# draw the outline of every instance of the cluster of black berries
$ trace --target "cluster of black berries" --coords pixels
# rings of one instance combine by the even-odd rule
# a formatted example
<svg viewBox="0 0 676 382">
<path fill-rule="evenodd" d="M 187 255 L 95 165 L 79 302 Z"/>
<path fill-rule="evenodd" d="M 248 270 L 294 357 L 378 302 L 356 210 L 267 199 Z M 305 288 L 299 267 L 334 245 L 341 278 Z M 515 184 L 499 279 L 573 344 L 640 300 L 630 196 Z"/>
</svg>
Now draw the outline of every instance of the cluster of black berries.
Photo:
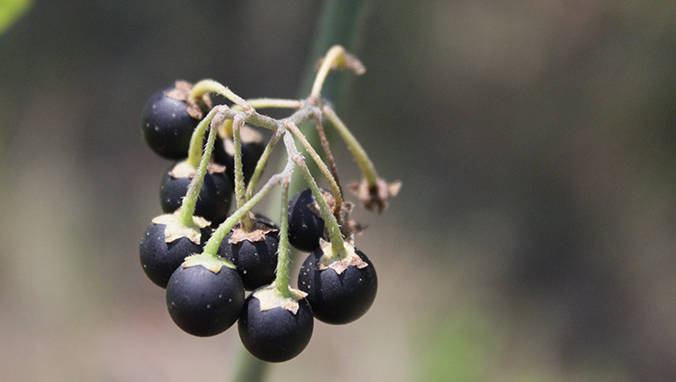
<svg viewBox="0 0 676 382">
<path fill-rule="evenodd" d="M 211 126 L 217 113 L 208 96 L 200 96 L 197 101 L 190 98 L 191 84 L 177 80 L 175 85 L 152 95 L 143 111 L 142 128 L 147 143 L 154 152 L 165 158 L 178 161 L 163 175 L 160 187 L 160 204 L 165 214 L 155 217 L 144 233 L 140 245 L 140 258 L 143 269 L 150 280 L 166 290 L 166 304 L 171 317 L 182 330 L 197 336 L 211 336 L 221 333 L 237 321 L 242 344 L 255 356 L 265 361 L 278 362 L 293 358 L 306 347 L 312 334 L 314 318 L 333 324 L 344 324 L 357 319 L 367 311 L 374 301 L 377 288 L 377 277 L 373 265 L 363 252 L 345 242 L 346 255 L 336 259 L 330 256 L 331 246 L 324 241 L 330 239 L 313 193 L 309 188 L 293 196 L 288 203 L 288 236 L 280 238 L 280 228 L 264 216 L 248 213 L 236 225 L 228 220 L 235 181 L 233 144 L 227 134 Z M 311 253 L 303 263 L 298 278 L 298 290 L 288 288 L 280 294 L 277 271 L 280 240 L 287 239 L 295 248 Z M 258 134 L 242 134 L 241 161 L 245 182 L 251 177 L 264 148 Z M 220 232 L 219 227 L 226 227 L 227 233 Z M 245 290 L 252 291 L 245 300 Z M 198 152 L 200 158 L 190 158 Z"/>
</svg>

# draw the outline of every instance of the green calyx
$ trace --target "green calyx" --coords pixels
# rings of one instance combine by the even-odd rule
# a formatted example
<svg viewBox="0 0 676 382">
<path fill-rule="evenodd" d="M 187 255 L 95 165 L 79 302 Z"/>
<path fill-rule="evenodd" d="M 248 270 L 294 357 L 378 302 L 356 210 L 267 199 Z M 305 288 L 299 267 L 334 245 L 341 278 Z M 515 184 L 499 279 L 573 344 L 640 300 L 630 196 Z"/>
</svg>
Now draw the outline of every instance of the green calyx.
<svg viewBox="0 0 676 382">
<path fill-rule="evenodd" d="M 214 273 L 219 273 L 223 266 L 233 269 L 236 269 L 236 266 L 227 260 L 219 256 L 215 255 L 208 254 L 202 253 L 204 254 L 197 254 L 186 257 L 181 265 L 183 268 L 187 268 L 196 266 L 200 265 Z"/>
</svg>

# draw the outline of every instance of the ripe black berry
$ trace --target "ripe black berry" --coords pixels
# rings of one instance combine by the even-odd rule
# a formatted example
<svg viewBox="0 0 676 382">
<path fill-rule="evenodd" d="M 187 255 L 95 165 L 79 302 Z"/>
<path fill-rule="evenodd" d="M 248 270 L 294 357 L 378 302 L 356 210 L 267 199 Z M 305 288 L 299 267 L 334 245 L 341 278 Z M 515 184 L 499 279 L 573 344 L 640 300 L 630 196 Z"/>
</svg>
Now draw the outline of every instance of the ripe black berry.
<svg viewBox="0 0 676 382">
<path fill-rule="evenodd" d="M 186 266 L 185 262 L 172 275 L 167 286 L 166 301 L 169 313 L 175 323 L 183 330 L 190 334 L 197 336 L 210 336 L 218 334 L 230 327 L 237 320 L 244 301 L 244 291 L 241 279 L 236 271 L 226 266 L 222 266 L 218 272 L 214 272 L 202 265 Z"/>
<path fill-rule="evenodd" d="M 292 245 L 300 250 L 308 252 L 312 251 L 319 247 L 319 239 L 323 236 L 325 223 L 319 212 L 315 198 L 310 189 L 305 189 L 292 197 L 289 202 L 288 212 L 289 226 L 289 240 Z M 330 192 L 325 190 L 321 190 L 329 204 L 332 208 L 332 198 Z"/>
<path fill-rule="evenodd" d="M 238 328 L 241 341 L 248 351 L 259 359 L 269 362 L 281 362 L 291 359 L 302 352 L 309 342 L 313 329 L 313 320 L 312 311 L 306 299 L 297 300 L 297 309 L 295 313 L 284 307 L 279 306 L 272 307 L 266 310 L 261 310 L 261 302 L 254 291 L 246 300 L 239 319 Z"/>
<path fill-rule="evenodd" d="M 244 179 L 247 183 L 254 172 L 256 165 L 266 146 L 262 142 L 262 136 L 254 130 L 247 127 L 242 127 L 240 135 L 241 139 L 242 161 L 242 167 Z M 214 161 L 226 167 L 226 172 L 230 179 L 234 181 L 234 146 L 231 139 L 227 140 L 223 140 L 219 138 L 216 142 L 214 150 Z"/>
<path fill-rule="evenodd" d="M 232 196 L 233 188 L 230 179 L 226 176 L 222 167 L 213 164 L 208 167 L 195 209 L 195 215 L 203 217 L 211 222 L 213 226 L 219 224 L 227 218 Z M 186 162 L 179 162 L 163 176 L 160 187 L 160 198 L 161 206 L 163 211 L 169 213 L 173 212 L 180 208 L 195 172 Z"/>
<path fill-rule="evenodd" d="M 173 215 L 161 215 L 153 220 L 146 230 L 142 238 L 140 245 L 140 260 L 144 271 L 150 280 L 161 287 L 165 288 L 173 272 L 179 267 L 186 257 L 195 253 L 200 253 L 202 248 L 202 244 L 206 242 L 211 234 L 211 230 L 208 226 L 208 222 L 203 222 L 201 229 L 195 232 L 199 232 L 199 240 L 195 240 L 185 236 L 178 237 L 174 236 L 172 241 L 167 242 L 167 233 L 172 240 L 172 228 L 176 227 L 176 217 Z M 169 225 L 169 231 L 166 230 Z"/>
<path fill-rule="evenodd" d="M 315 318 L 330 324 L 344 324 L 355 320 L 362 316 L 371 306 L 375 298 L 377 290 L 377 276 L 373 265 L 363 252 L 355 248 L 352 256 L 344 260 L 340 260 L 332 264 L 323 264 L 321 260 L 324 253 L 321 247 L 309 255 L 303 263 L 300 270 L 298 280 L 298 288 L 308 293 L 307 298 L 311 305 Z"/>
<path fill-rule="evenodd" d="M 194 129 L 199 121 L 191 116 L 188 112 L 188 106 L 184 101 L 168 96 L 172 91 L 176 91 L 175 87 L 169 87 L 153 94 L 148 101 L 143 111 L 142 118 L 142 129 L 147 143 L 152 150 L 159 155 L 168 159 L 180 159 L 187 157 L 190 140 Z"/>
<path fill-rule="evenodd" d="M 254 224 L 251 232 L 245 232 L 239 226 L 230 231 L 219 247 L 218 254 L 235 264 L 244 284 L 245 289 L 250 290 L 269 284 L 274 280 L 277 261 L 277 249 L 279 241 L 279 232 L 276 226 L 263 217 L 257 217 L 253 220 Z"/>
</svg>

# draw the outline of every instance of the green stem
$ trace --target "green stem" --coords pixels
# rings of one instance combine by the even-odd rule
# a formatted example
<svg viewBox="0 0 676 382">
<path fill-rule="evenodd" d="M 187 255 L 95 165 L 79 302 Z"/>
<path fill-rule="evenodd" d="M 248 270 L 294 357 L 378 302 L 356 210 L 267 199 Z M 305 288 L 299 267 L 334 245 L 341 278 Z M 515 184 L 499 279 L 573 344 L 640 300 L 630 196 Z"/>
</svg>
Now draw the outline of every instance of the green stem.
<svg viewBox="0 0 676 382">
<path fill-rule="evenodd" d="M 300 169 L 305 181 L 310 188 L 320 208 L 320 213 L 325 223 L 330 239 L 334 256 L 341 257 L 345 255 L 344 242 L 339 225 L 328 204 L 324 199 L 318 186 L 304 160 L 301 155 L 299 158 L 294 160 Z"/>
<path fill-rule="evenodd" d="M 206 145 L 197 171 L 190 184 L 186 195 L 180 208 L 178 215 L 178 219 L 184 226 L 189 227 L 194 226 L 193 217 L 199 195 L 214 146 L 217 133 L 215 126 L 211 126 Z"/>
<path fill-rule="evenodd" d="M 280 138 L 280 134 L 277 132 L 275 132 L 270 139 L 267 144 L 257 163 L 256 167 L 252 176 L 247 186 L 246 193 L 246 200 L 249 200 L 253 194 L 256 185 L 260 177 L 269 157 Z"/>
<path fill-rule="evenodd" d="M 211 121 L 219 110 L 219 108 L 213 108 L 198 124 L 192 134 L 189 148 L 187 162 L 191 167 L 196 168 L 199 166 L 200 160 L 202 156 L 203 142 L 204 134 Z"/>
<path fill-rule="evenodd" d="M 245 202 L 245 184 L 242 166 L 242 155 L 240 130 L 244 123 L 243 119 L 236 117 L 233 122 L 234 161 L 234 170 L 235 190 L 236 202 L 237 208 L 241 208 Z M 242 228 L 246 231 L 250 231 L 252 227 L 252 222 L 247 213 L 241 218 Z"/>
<path fill-rule="evenodd" d="M 224 238 L 243 216 L 247 214 L 257 203 L 261 201 L 266 194 L 270 191 L 272 187 L 280 181 L 279 175 L 271 177 L 261 189 L 249 200 L 234 212 L 217 228 L 205 245 L 203 252 L 207 254 L 216 255 L 219 248 Z"/>
<path fill-rule="evenodd" d="M 193 87 L 189 95 L 189 99 L 199 99 L 203 95 L 211 92 L 219 94 L 225 97 L 229 100 L 243 108 L 245 111 L 254 110 L 245 100 L 217 81 L 210 79 L 204 79 L 193 85 Z"/>
<path fill-rule="evenodd" d="M 339 133 L 349 148 L 369 185 L 372 186 L 376 184 L 377 177 L 377 173 L 373 164 L 366 152 L 361 145 L 342 121 L 330 106 L 324 106 L 323 109 L 324 114 Z"/>
<path fill-rule="evenodd" d="M 293 122 L 289 122 L 285 125 L 287 129 L 297 137 L 307 152 L 317 165 L 320 171 L 328 181 L 335 200 L 335 203 L 333 213 L 336 214 L 340 211 L 342 203 L 342 195 L 340 187 L 334 178 L 331 172 L 316 151 L 297 126 Z"/>
<path fill-rule="evenodd" d="M 289 280 L 290 256 L 290 252 L 288 234 L 288 184 L 282 186 L 281 196 L 280 227 L 278 251 L 278 258 L 275 282 L 275 286 L 280 294 L 285 297 L 289 297 Z"/>
</svg>

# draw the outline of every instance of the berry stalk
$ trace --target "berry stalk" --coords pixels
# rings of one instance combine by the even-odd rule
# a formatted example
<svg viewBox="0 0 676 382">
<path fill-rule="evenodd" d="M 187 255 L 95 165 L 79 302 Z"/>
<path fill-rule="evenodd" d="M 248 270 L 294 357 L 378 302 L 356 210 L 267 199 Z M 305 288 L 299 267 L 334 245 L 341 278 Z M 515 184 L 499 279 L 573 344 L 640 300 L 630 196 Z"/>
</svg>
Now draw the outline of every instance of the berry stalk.
<svg viewBox="0 0 676 382">
<path fill-rule="evenodd" d="M 214 147 L 216 136 L 216 127 L 212 125 L 207 140 L 207 144 L 202 155 L 197 171 L 191 182 L 178 214 L 179 221 L 186 227 L 192 227 L 194 224 L 193 217 L 200 191 L 202 187 L 211 155 Z M 206 117 L 200 124 L 207 125 L 216 113 L 215 111 L 214 114 L 210 113 L 212 117 L 208 122 Z"/>
<path fill-rule="evenodd" d="M 237 208 L 241 208 L 246 201 L 245 194 L 245 185 L 242 164 L 242 155 L 240 130 L 244 123 L 243 119 L 239 117 L 235 117 L 233 123 L 234 160 L 234 169 L 235 191 Z M 246 231 L 250 231 L 253 224 L 247 213 L 241 218 L 242 228 Z"/>
<path fill-rule="evenodd" d="M 196 168 L 199 166 L 203 151 L 203 140 L 205 132 L 210 123 L 217 113 L 221 112 L 221 108 L 213 108 L 198 124 L 191 137 L 188 155 L 187 162 L 191 167 Z"/>
<path fill-rule="evenodd" d="M 275 286 L 280 294 L 285 297 L 289 297 L 289 270 L 291 261 L 290 256 L 290 251 L 288 235 L 288 184 L 283 184 L 281 193 L 280 230 L 278 250 L 278 258 L 275 282 Z"/>
<path fill-rule="evenodd" d="M 244 111 L 248 112 L 253 110 L 252 106 L 248 104 L 245 100 L 233 92 L 227 87 L 216 81 L 211 79 L 204 79 L 193 85 L 188 98 L 195 100 L 201 98 L 204 94 L 212 92 L 219 94 L 225 97 L 229 100 L 243 108 Z"/>
<path fill-rule="evenodd" d="M 372 161 L 371 161 L 366 152 L 354 136 L 330 106 L 327 105 L 322 108 L 324 114 L 341 136 L 347 145 L 354 157 L 362 173 L 370 186 L 376 186 L 377 173 Z"/>
<path fill-rule="evenodd" d="M 245 195 L 246 200 L 249 200 L 253 194 L 256 185 L 259 179 L 272 151 L 278 142 L 281 136 L 280 133 L 283 130 L 277 130 L 268 142 L 262 154 L 257 163 L 256 167 L 252 176 L 248 183 Z"/>
<path fill-rule="evenodd" d="M 333 250 L 332 255 L 341 258 L 345 253 L 345 247 L 339 225 L 328 204 L 324 199 L 317 184 L 308 167 L 302 155 L 298 154 L 291 157 L 294 162 L 301 170 L 301 172 L 307 184 L 310 188 L 319 206 L 321 215 L 325 222 Z M 285 134 L 284 141 L 288 149 L 296 151 L 294 139 L 289 134 Z"/>
<path fill-rule="evenodd" d="M 292 122 L 287 122 L 285 126 L 287 130 L 294 134 L 299 140 L 305 149 L 317 165 L 320 171 L 328 181 L 335 200 L 333 214 L 337 215 L 341 209 L 342 201 L 342 193 L 340 187 L 327 166 L 297 126 Z"/>
</svg>

